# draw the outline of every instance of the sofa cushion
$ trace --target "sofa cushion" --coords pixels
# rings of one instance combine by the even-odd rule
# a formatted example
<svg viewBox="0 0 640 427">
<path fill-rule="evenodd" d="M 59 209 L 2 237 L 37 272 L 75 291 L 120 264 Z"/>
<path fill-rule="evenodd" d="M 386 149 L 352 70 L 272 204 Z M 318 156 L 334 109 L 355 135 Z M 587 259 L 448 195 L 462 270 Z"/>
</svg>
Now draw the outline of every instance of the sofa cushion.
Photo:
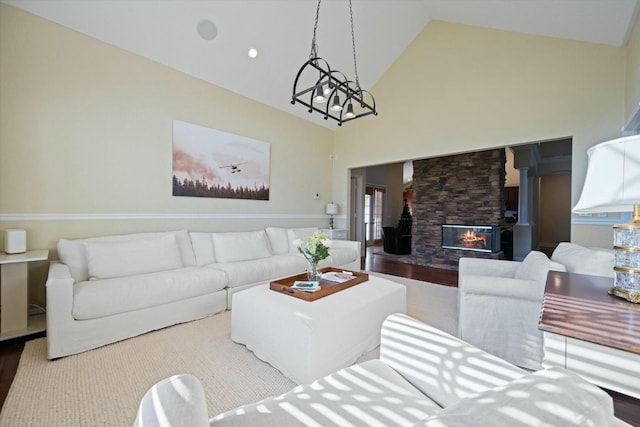
<svg viewBox="0 0 640 427">
<path fill-rule="evenodd" d="M 613 268 L 615 263 L 613 251 L 602 249 L 593 249 L 567 242 L 561 242 L 554 251 L 551 258 L 554 261 L 564 265 L 567 272 L 590 275 L 612 277 L 615 275 Z"/>
<path fill-rule="evenodd" d="M 155 238 L 115 242 L 86 242 L 88 273 L 91 280 L 121 277 L 174 269 L 183 267 L 179 249 L 174 235 L 170 234 Z"/>
<path fill-rule="evenodd" d="M 265 230 L 269 239 L 271 250 L 273 255 L 281 255 L 289 253 L 288 231 L 286 228 L 268 227 Z"/>
<path fill-rule="evenodd" d="M 289 248 L 289 253 L 299 253 L 298 248 L 294 243 L 294 241 L 299 240 L 305 242 L 309 236 L 310 236 L 318 229 L 314 227 L 308 228 L 296 228 L 288 229 L 287 232 Z"/>
<path fill-rule="evenodd" d="M 329 251 L 330 256 L 326 259 L 320 262 L 319 265 L 320 267 L 331 266 L 340 266 L 346 264 L 351 263 L 357 260 L 358 256 L 358 251 L 352 248 L 348 248 L 344 247 L 341 248 L 331 247 Z"/>
<path fill-rule="evenodd" d="M 116 314 L 138 310 L 212 293 L 224 289 L 226 282 L 226 277 L 223 272 L 212 269 L 197 267 L 186 267 L 181 269 L 115 278 L 79 282 L 74 287 L 73 307 L 72 312 L 74 318 L 78 320 L 84 320 L 104 317 Z"/>
<path fill-rule="evenodd" d="M 201 266 L 208 264 L 214 263 L 216 262 L 213 244 L 213 238 L 212 233 L 206 232 L 189 232 L 191 239 L 196 261 L 196 265 Z"/>
<path fill-rule="evenodd" d="M 58 256 L 62 262 L 68 266 L 72 277 L 76 282 L 85 281 L 89 279 L 86 251 L 86 242 L 109 242 L 126 241 L 153 238 L 169 234 L 174 235 L 179 247 L 182 260 L 184 266 L 192 266 L 196 265 L 195 256 L 191 244 L 191 240 L 189 234 L 186 230 L 148 233 L 140 233 L 94 237 L 72 240 L 60 239 L 57 245 Z"/>
<path fill-rule="evenodd" d="M 551 369 L 538 371 L 513 381 L 506 385 L 464 398 L 416 425 L 427 427 L 480 426 L 560 426 L 593 427 L 614 425 L 613 402 L 608 394 L 575 374 L 562 368 Z"/>
<path fill-rule="evenodd" d="M 562 271 L 566 271 L 564 265 L 551 261 L 544 253 L 537 251 L 531 251 L 520 264 L 516 269 L 514 274 L 514 278 L 522 280 L 530 280 L 545 284 L 548 270 Z"/>
<path fill-rule="evenodd" d="M 210 427 L 239 426 L 316 426 L 333 425 L 356 426 L 366 425 L 377 426 L 410 426 L 424 418 L 443 410 L 384 363 L 376 359 L 346 368 L 306 385 L 301 385 L 282 395 L 268 398 L 256 403 L 245 405 L 212 418 L 210 422 Z"/>
<path fill-rule="evenodd" d="M 213 233 L 214 251 L 217 262 L 223 263 L 243 261 L 259 259 L 272 256 L 268 239 L 264 230 L 257 230 L 259 231 L 244 232 Z"/>
<path fill-rule="evenodd" d="M 206 267 L 213 269 L 217 269 L 225 272 L 228 281 L 227 286 L 231 288 L 241 286 L 252 284 L 266 283 L 271 280 L 287 276 L 304 272 L 306 268 L 306 262 L 301 255 L 286 254 L 288 255 L 274 255 L 267 258 L 236 262 L 212 264 Z"/>
</svg>

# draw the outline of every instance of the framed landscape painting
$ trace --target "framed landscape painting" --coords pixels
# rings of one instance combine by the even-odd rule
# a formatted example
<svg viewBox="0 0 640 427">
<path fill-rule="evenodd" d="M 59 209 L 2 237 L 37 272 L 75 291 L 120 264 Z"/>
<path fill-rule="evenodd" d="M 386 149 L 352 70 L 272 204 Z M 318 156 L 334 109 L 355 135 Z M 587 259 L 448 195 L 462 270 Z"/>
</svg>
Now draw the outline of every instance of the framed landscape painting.
<svg viewBox="0 0 640 427">
<path fill-rule="evenodd" d="M 173 120 L 173 196 L 265 200 L 269 200 L 270 156 L 270 144 L 257 140 L 185 122 Z"/>
</svg>

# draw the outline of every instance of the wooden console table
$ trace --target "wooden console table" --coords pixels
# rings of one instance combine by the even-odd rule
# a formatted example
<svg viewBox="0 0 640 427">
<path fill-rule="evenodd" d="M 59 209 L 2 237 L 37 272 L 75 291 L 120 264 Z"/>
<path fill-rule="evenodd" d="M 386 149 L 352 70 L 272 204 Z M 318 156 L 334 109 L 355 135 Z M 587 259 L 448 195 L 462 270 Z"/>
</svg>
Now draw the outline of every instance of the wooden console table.
<svg viewBox="0 0 640 427">
<path fill-rule="evenodd" d="M 544 332 L 544 350 L 543 367 L 561 366 L 573 371 L 600 386 L 640 399 L 640 304 L 634 304 L 620 298 L 608 295 L 607 291 L 613 286 L 613 279 L 603 277 L 550 271 L 547 278 L 539 329 Z"/>
</svg>

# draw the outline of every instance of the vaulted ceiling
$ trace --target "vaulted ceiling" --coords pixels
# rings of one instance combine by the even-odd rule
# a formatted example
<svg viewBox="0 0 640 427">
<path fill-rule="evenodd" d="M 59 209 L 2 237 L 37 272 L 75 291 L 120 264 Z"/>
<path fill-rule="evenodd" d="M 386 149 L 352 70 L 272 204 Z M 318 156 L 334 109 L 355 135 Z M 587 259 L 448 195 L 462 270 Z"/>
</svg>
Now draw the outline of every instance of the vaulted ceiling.
<svg viewBox="0 0 640 427">
<path fill-rule="evenodd" d="M 335 122 L 323 120 L 319 114 L 309 114 L 304 107 L 290 104 L 293 82 L 296 72 L 309 57 L 316 7 L 316 0 L 46 0 L 0 0 L 6 3 L 250 98 L 326 127 L 335 128 Z M 625 44 L 637 16 L 639 0 L 353 0 L 353 9 L 358 71 L 361 85 L 365 90 L 372 87 L 430 20 L 439 20 L 511 31 L 621 46 Z M 335 68 L 354 78 L 348 1 L 344 0 L 325 0 L 321 5 L 317 34 L 318 53 Z M 211 40 L 206 40 L 199 35 L 197 27 L 204 19 L 214 23 L 218 34 Z M 248 58 L 247 51 L 252 47 L 259 51 L 255 59 Z"/>
</svg>

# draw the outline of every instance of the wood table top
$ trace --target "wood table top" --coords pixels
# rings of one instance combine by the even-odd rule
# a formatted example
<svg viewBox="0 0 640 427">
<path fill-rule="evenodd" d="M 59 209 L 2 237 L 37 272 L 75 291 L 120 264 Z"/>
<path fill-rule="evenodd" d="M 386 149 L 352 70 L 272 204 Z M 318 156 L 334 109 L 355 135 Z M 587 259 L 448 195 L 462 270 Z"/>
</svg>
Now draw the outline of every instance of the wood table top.
<svg viewBox="0 0 640 427">
<path fill-rule="evenodd" d="M 640 304 L 635 304 L 620 298 L 606 294 L 613 285 L 613 279 L 605 277 L 550 271 L 547 278 L 539 329 L 545 331 L 635 353 L 640 355 Z"/>
</svg>

